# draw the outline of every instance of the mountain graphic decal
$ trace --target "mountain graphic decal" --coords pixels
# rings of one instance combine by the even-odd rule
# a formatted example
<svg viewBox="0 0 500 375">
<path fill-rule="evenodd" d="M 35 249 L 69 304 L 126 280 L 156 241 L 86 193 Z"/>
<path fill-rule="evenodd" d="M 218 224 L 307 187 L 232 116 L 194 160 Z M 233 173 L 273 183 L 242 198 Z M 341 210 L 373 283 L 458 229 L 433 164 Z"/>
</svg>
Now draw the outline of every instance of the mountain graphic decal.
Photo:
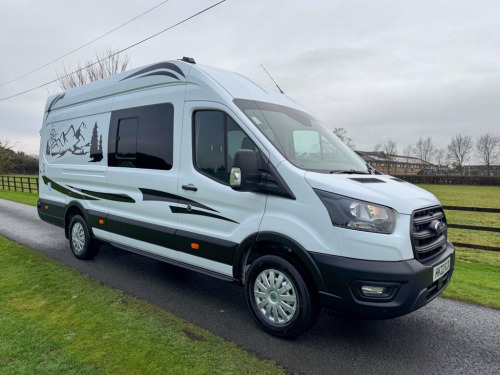
<svg viewBox="0 0 500 375">
<path fill-rule="evenodd" d="M 53 127 L 50 132 L 50 138 L 47 140 L 45 153 L 49 156 L 54 156 L 61 157 L 68 153 L 80 156 L 89 155 L 91 160 L 88 162 L 98 162 L 103 159 L 102 136 L 101 134 L 99 137 L 97 121 L 95 123 L 90 140 L 85 122 L 82 122 L 77 128 L 72 124 L 65 130 L 59 134 Z"/>
</svg>

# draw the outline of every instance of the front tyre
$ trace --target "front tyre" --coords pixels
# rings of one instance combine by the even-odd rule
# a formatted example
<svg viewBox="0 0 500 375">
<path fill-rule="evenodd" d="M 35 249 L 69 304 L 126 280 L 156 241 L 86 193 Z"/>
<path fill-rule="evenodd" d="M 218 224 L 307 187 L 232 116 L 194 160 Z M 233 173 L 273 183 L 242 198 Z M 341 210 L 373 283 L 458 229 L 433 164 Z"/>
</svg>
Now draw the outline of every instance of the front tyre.
<svg viewBox="0 0 500 375">
<path fill-rule="evenodd" d="M 71 249 L 73 253 L 77 258 L 85 260 L 92 259 L 97 255 L 99 248 L 98 244 L 93 240 L 92 236 L 91 236 L 84 218 L 79 215 L 76 215 L 71 218 L 69 230 L 69 241 Z"/>
<path fill-rule="evenodd" d="M 249 269 L 245 287 L 247 302 L 253 317 L 263 330 L 275 336 L 289 338 L 297 336 L 309 329 L 316 321 L 320 311 L 317 305 L 315 298 L 297 267 L 288 261 L 280 257 L 272 255 L 267 255 L 259 258 L 252 263 Z"/>
</svg>

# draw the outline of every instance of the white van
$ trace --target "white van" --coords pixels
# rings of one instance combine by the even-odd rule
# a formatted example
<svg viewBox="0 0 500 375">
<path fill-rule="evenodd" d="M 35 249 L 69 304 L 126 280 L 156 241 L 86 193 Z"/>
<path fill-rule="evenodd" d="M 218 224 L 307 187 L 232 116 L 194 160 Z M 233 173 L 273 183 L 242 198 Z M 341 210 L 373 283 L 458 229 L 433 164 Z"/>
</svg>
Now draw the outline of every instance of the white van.
<svg viewBox="0 0 500 375">
<path fill-rule="evenodd" d="M 41 132 L 39 217 L 64 229 L 74 255 L 82 259 L 94 258 L 102 242 L 244 285 L 249 308 L 255 321 L 266 331 L 280 337 L 296 336 L 312 326 L 322 308 L 354 316 L 380 319 L 401 316 L 422 307 L 436 297 L 449 284 L 454 267 L 454 247 L 447 239 L 446 219 L 440 203 L 432 194 L 394 177 L 378 174 L 301 106 L 283 94 L 259 86 L 241 75 L 211 67 L 196 65 L 191 58 L 140 67 L 48 98 Z"/>
</svg>

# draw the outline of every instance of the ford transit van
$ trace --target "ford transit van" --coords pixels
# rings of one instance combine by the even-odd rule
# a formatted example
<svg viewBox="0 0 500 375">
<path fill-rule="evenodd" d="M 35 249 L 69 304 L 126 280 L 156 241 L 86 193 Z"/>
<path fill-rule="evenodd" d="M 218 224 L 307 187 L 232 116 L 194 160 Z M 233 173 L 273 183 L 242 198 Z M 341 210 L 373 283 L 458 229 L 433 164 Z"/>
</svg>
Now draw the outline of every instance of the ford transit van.
<svg viewBox="0 0 500 375">
<path fill-rule="evenodd" d="M 238 74 L 194 63 L 191 58 L 162 62 L 129 71 L 52 96 L 47 100 L 41 132 L 39 217 L 43 220 L 63 228 L 73 254 L 80 259 L 94 258 L 101 244 L 107 244 L 240 284 L 244 287 L 250 312 L 258 325 L 268 333 L 282 337 L 292 337 L 304 332 L 314 324 L 322 308 L 364 318 L 384 319 L 402 316 L 430 303 L 449 284 L 454 268 L 454 247 L 448 240 L 445 214 L 439 202 L 432 194 L 399 179 L 378 173 L 301 106 L 283 94 L 260 86 Z"/>
</svg>

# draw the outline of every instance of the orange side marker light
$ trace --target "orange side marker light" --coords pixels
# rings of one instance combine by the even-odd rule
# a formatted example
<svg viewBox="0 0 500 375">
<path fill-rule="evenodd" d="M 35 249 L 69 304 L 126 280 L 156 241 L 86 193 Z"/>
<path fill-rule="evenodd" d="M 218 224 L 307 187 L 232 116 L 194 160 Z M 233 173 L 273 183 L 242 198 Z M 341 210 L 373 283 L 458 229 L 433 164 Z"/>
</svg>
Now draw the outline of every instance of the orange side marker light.
<svg viewBox="0 0 500 375">
<path fill-rule="evenodd" d="M 199 244 L 195 243 L 191 243 L 191 248 L 195 250 L 198 250 L 199 248 Z"/>
</svg>

